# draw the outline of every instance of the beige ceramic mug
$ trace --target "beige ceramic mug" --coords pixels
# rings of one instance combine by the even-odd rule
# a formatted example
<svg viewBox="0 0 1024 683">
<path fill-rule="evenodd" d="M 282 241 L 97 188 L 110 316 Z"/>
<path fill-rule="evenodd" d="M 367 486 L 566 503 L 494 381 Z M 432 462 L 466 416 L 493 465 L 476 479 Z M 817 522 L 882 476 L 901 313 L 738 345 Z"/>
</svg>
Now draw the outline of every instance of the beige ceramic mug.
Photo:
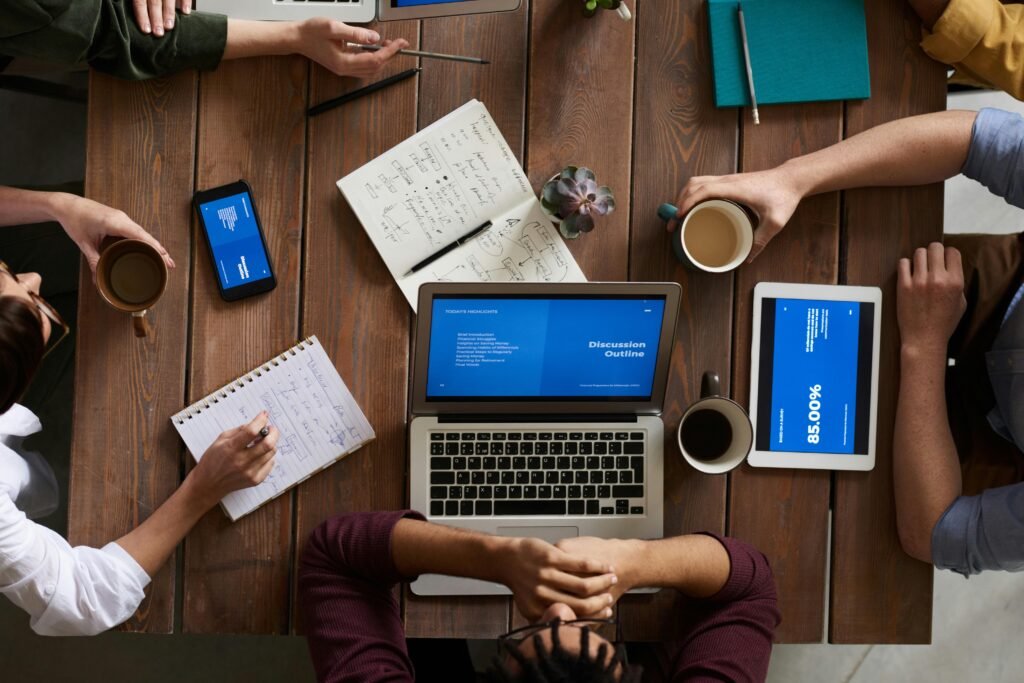
<svg viewBox="0 0 1024 683">
<path fill-rule="evenodd" d="M 104 245 L 96 270 L 96 284 L 101 295 L 108 304 L 117 310 L 131 314 L 136 337 L 146 337 L 150 329 L 145 317 L 148 310 L 159 300 L 166 288 L 168 277 L 167 267 L 160 253 L 152 246 L 144 241 L 133 239 L 120 239 Z"/>
</svg>

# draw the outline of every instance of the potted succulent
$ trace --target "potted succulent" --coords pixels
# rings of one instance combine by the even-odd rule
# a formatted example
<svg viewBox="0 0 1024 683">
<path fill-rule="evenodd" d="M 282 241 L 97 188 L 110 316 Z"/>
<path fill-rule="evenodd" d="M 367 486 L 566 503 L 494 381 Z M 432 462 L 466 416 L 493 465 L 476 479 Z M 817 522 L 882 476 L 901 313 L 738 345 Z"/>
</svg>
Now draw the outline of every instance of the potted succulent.
<svg viewBox="0 0 1024 683">
<path fill-rule="evenodd" d="M 595 174 L 590 169 L 583 167 L 568 166 L 549 180 L 542 189 L 541 198 L 542 206 L 559 226 L 560 233 L 567 239 L 575 239 L 583 232 L 590 232 L 595 226 L 594 217 L 610 214 L 615 208 L 614 196 L 607 186 L 597 186 Z"/>
<path fill-rule="evenodd" d="M 584 16 L 589 18 L 594 16 L 598 9 L 614 10 L 623 20 L 627 21 L 631 19 L 631 13 L 628 7 L 620 0 L 583 0 L 584 4 Z"/>
</svg>

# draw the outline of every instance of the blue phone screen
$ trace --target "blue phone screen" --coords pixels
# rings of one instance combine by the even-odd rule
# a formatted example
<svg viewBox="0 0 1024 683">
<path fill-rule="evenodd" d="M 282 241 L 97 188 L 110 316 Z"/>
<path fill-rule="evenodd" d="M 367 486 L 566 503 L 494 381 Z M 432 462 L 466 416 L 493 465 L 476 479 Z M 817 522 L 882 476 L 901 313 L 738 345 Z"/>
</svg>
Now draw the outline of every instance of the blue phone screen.
<svg viewBox="0 0 1024 683">
<path fill-rule="evenodd" d="M 248 191 L 200 204 L 200 213 L 211 247 L 214 262 L 221 285 L 225 290 L 271 277 L 271 272 L 267 256 L 252 207 L 252 201 Z"/>
</svg>

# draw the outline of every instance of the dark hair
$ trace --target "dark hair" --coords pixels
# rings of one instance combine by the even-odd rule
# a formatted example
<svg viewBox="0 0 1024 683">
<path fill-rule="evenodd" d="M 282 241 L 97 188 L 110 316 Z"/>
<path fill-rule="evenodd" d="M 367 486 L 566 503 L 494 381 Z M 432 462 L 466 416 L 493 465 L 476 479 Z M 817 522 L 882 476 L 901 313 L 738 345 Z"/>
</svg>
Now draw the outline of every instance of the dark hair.
<svg viewBox="0 0 1024 683">
<path fill-rule="evenodd" d="M 5 413 L 23 394 L 27 388 L 39 365 L 45 349 L 42 322 L 34 307 L 22 300 L 11 296 L 0 296 L 0 414 Z"/>
<path fill-rule="evenodd" d="M 505 644 L 504 650 L 519 664 L 515 674 L 502 657 L 496 657 L 487 675 L 489 680 L 499 683 L 559 683 L 563 682 L 598 683 L 635 683 L 639 681 L 642 671 L 641 667 L 627 665 L 624 661 L 624 648 L 620 645 L 615 647 L 613 655 L 605 664 L 610 644 L 602 642 L 595 656 L 591 656 L 589 645 L 591 631 L 587 628 L 580 628 L 580 650 L 578 654 L 569 653 L 561 646 L 558 623 L 551 626 L 551 649 L 545 648 L 539 634 L 535 634 L 532 638 L 536 655 L 532 658 L 526 657 L 519 649 L 517 644 Z M 615 673 L 619 664 L 623 665 L 621 677 L 616 678 Z"/>
</svg>

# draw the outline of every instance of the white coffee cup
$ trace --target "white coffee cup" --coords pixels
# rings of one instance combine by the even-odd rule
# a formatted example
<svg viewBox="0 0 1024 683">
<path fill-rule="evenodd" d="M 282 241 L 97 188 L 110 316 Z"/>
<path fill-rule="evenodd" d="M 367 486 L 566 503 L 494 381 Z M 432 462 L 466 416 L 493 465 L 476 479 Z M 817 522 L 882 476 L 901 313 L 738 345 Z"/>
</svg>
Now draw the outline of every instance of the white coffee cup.
<svg viewBox="0 0 1024 683">
<path fill-rule="evenodd" d="M 701 399 L 689 407 L 682 417 L 677 429 L 677 440 L 680 451 L 686 461 L 697 470 L 709 474 L 724 474 L 739 466 L 747 457 L 753 446 L 753 426 L 744 408 L 731 399 L 721 395 L 719 376 L 713 372 L 706 372 L 702 379 Z"/>
<path fill-rule="evenodd" d="M 693 268 L 712 273 L 728 272 L 736 268 L 744 262 L 752 250 L 754 226 L 749 215 L 740 205 L 728 200 L 715 199 L 702 202 L 693 207 L 682 220 L 673 237 L 673 248 L 680 261 Z"/>
</svg>

